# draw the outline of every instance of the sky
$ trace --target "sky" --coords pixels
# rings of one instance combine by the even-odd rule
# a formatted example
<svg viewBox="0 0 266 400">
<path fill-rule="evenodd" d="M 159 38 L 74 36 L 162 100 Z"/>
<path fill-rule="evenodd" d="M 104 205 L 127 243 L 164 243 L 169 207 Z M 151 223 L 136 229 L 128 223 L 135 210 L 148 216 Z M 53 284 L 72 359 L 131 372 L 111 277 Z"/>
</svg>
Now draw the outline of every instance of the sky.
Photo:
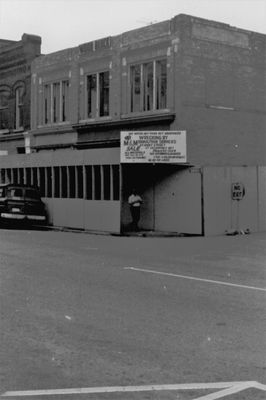
<svg viewBox="0 0 266 400">
<path fill-rule="evenodd" d="M 266 0 L 0 0 L 0 38 L 19 41 L 24 33 L 34 34 L 42 37 L 42 53 L 46 54 L 67 48 L 74 47 L 80 44 L 108 36 L 114 36 L 130 30 L 172 18 L 176 15 L 183 13 L 229 24 L 236 27 L 266 34 Z"/>
</svg>

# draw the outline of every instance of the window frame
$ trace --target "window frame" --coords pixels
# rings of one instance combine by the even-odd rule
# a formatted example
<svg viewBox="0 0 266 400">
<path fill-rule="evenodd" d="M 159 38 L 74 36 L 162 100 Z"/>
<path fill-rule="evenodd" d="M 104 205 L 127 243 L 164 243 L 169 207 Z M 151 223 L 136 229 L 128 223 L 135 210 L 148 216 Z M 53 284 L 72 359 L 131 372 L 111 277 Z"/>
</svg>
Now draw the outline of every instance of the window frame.
<svg viewBox="0 0 266 400">
<path fill-rule="evenodd" d="M 15 125 L 15 130 L 19 130 L 24 128 L 23 111 L 24 104 L 25 90 L 25 86 L 21 84 L 17 86 L 16 85 L 15 92 L 15 121 L 14 119 Z M 20 93 L 21 91 L 21 95 Z"/>
<path fill-rule="evenodd" d="M 97 119 L 110 118 L 110 87 L 111 77 L 110 70 L 106 68 L 100 71 L 86 73 L 85 80 L 85 95 L 84 112 L 85 120 L 93 120 Z M 89 96 L 88 83 L 90 77 L 95 77 L 96 86 L 94 103 L 93 105 L 91 100 L 91 105 L 92 115 L 90 115 L 89 109 L 89 99 L 93 96 Z M 105 92 L 106 88 L 108 93 L 107 98 L 107 113 L 105 113 L 105 107 L 106 103 L 104 100 L 105 96 Z M 108 74 L 108 86 L 104 87 L 105 80 L 104 78 L 104 74 Z M 103 113 L 100 112 L 103 108 Z M 103 105 L 101 100 L 103 99 Z M 100 84 L 103 83 L 103 86 Z"/>
<path fill-rule="evenodd" d="M 128 66 L 128 101 L 127 114 L 138 114 L 159 112 L 168 110 L 168 84 L 167 57 L 162 57 L 145 60 L 143 60 L 140 62 L 131 62 Z M 165 107 L 160 108 L 161 96 L 159 98 L 158 85 L 158 77 L 157 73 L 158 63 L 165 62 Z M 137 67 L 140 68 L 140 85 L 139 92 L 140 90 L 139 110 L 134 105 L 134 95 L 133 91 L 135 86 L 135 81 L 133 81 L 134 77 L 132 79 L 133 73 L 133 68 L 136 69 Z M 152 104 L 149 108 L 148 101 L 151 96 L 149 91 L 147 91 L 148 87 L 148 77 L 146 80 L 145 77 L 149 75 L 147 72 L 150 64 L 152 64 Z M 161 77 L 160 82 L 163 81 Z"/>
<path fill-rule="evenodd" d="M 0 88 L 0 99 L 1 97 L 1 93 L 5 93 L 7 94 L 6 99 L 7 99 L 7 103 L 6 105 L 2 105 L 1 101 L 0 104 L 0 113 L 4 112 L 3 113 L 3 115 L 6 117 L 2 119 L 7 121 L 7 125 L 6 127 L 2 127 L 0 124 L 0 131 L 9 131 L 9 101 L 11 93 L 11 92 L 10 88 L 4 86 Z M 0 122 L 1 124 L 1 119 Z"/>
<path fill-rule="evenodd" d="M 70 95 L 69 91 L 70 85 L 70 80 L 68 78 L 56 80 L 49 82 L 43 82 L 42 101 L 42 122 L 43 126 L 55 125 L 69 123 L 70 121 Z"/>
</svg>

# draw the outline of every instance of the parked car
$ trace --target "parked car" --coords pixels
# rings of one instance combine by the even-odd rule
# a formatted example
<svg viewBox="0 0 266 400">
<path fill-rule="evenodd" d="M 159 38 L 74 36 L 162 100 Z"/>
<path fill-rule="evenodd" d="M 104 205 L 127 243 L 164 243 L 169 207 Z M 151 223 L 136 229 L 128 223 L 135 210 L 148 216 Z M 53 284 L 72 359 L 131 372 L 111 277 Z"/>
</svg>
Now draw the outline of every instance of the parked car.
<svg viewBox="0 0 266 400">
<path fill-rule="evenodd" d="M 26 185 L 18 184 L 13 184 L 9 183 L 9 184 L 0 185 L 0 223 L 5 222 L 26 222 L 32 224 L 47 224 L 47 214 L 45 205 L 41 199 L 39 191 L 35 186 Z"/>
</svg>

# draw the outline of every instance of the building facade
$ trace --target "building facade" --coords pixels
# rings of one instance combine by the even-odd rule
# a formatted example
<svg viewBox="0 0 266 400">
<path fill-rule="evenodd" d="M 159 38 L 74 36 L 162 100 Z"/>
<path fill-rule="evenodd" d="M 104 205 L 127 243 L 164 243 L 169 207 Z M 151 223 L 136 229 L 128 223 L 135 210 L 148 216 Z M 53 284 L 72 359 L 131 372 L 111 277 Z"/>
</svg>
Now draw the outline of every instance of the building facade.
<svg viewBox="0 0 266 400">
<path fill-rule="evenodd" d="M 49 208 L 52 224 L 102 231 L 120 232 L 128 229 L 130 221 L 127 199 L 132 187 L 137 187 L 144 199 L 140 225 L 142 229 L 204 235 L 219 234 L 232 229 L 257 231 L 266 229 L 266 36 L 224 24 L 179 14 L 173 19 L 111 37 L 86 43 L 74 48 L 39 57 L 32 62 L 31 101 L 31 155 L 21 156 L 19 167 L 15 157 L 1 158 L 2 181 L 10 176 L 14 179 L 38 183 Z M 168 163 L 121 163 L 120 146 L 121 131 L 186 131 L 186 162 Z M 245 194 L 236 200 L 232 192 L 239 182 L 245 189 Z"/>
<path fill-rule="evenodd" d="M 28 133 L 30 129 L 30 110 L 31 88 L 31 63 L 35 57 L 40 56 L 41 38 L 33 35 L 24 34 L 19 42 L 0 39 L 0 154 L 4 155 L 30 152 L 30 145 Z"/>
</svg>

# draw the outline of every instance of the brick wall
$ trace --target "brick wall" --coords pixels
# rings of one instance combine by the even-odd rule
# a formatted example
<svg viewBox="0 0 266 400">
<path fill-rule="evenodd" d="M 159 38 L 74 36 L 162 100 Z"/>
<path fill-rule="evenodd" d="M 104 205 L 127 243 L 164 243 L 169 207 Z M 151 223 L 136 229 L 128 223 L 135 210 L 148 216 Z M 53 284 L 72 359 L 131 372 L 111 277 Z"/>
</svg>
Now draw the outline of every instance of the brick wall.
<svg viewBox="0 0 266 400">
<path fill-rule="evenodd" d="M 19 42 L 1 40 L 0 53 L 0 90 L 5 89 L 9 91 L 8 108 L 8 123 L 6 127 L 4 135 L 1 135 L 0 150 L 7 150 L 9 154 L 17 152 L 17 147 L 24 147 L 24 140 L 23 131 L 27 131 L 30 130 L 30 115 L 31 93 L 31 61 L 40 54 L 41 39 L 37 36 L 24 34 Z M 15 117 L 16 89 L 19 85 L 23 86 L 24 90 L 22 113 L 23 117 L 23 130 L 20 129 L 20 135 L 16 130 Z M 13 139 L 9 136 L 14 136 Z"/>
<path fill-rule="evenodd" d="M 193 163 L 207 165 L 265 165 L 266 157 L 266 37 L 262 35 L 230 27 L 226 25 L 191 18 L 187 20 L 179 52 L 176 56 L 176 74 L 179 79 L 176 90 L 176 97 L 181 96 L 177 125 L 188 132 L 188 144 L 189 160 Z"/>
<path fill-rule="evenodd" d="M 41 133 L 43 143 L 45 144 L 45 128 L 38 129 L 38 125 L 43 108 L 40 101 L 41 85 L 46 80 L 61 79 L 69 75 L 71 86 L 71 113 L 69 125 L 83 124 L 82 132 L 78 133 L 78 140 L 82 142 L 82 135 L 88 140 L 95 141 L 95 135 L 90 135 L 90 121 L 84 122 L 85 115 L 85 97 L 86 75 L 105 70 L 110 70 L 110 121 L 124 121 L 131 118 L 129 107 L 129 72 L 130 64 L 147 62 L 159 58 L 165 58 L 167 62 L 167 77 L 168 81 L 166 113 L 175 113 L 175 121 L 170 125 L 171 130 L 187 130 L 188 154 L 188 162 L 197 165 L 264 165 L 266 161 L 266 140 L 265 136 L 266 124 L 266 35 L 234 28 L 224 24 L 184 15 L 179 15 L 170 20 L 96 41 L 85 43 L 74 49 L 68 49 L 36 59 L 33 65 L 34 85 L 32 95 L 32 108 L 33 112 L 32 127 L 35 134 Z M 105 141 L 108 135 L 108 120 L 103 131 L 97 129 L 97 137 Z M 147 112 L 145 117 L 153 117 L 155 112 Z M 113 135 L 114 127 L 110 125 L 110 135 Z M 141 119 L 144 113 L 133 117 Z M 133 119 L 130 127 L 134 127 Z M 88 129 L 84 129 L 84 123 Z"/>
</svg>

